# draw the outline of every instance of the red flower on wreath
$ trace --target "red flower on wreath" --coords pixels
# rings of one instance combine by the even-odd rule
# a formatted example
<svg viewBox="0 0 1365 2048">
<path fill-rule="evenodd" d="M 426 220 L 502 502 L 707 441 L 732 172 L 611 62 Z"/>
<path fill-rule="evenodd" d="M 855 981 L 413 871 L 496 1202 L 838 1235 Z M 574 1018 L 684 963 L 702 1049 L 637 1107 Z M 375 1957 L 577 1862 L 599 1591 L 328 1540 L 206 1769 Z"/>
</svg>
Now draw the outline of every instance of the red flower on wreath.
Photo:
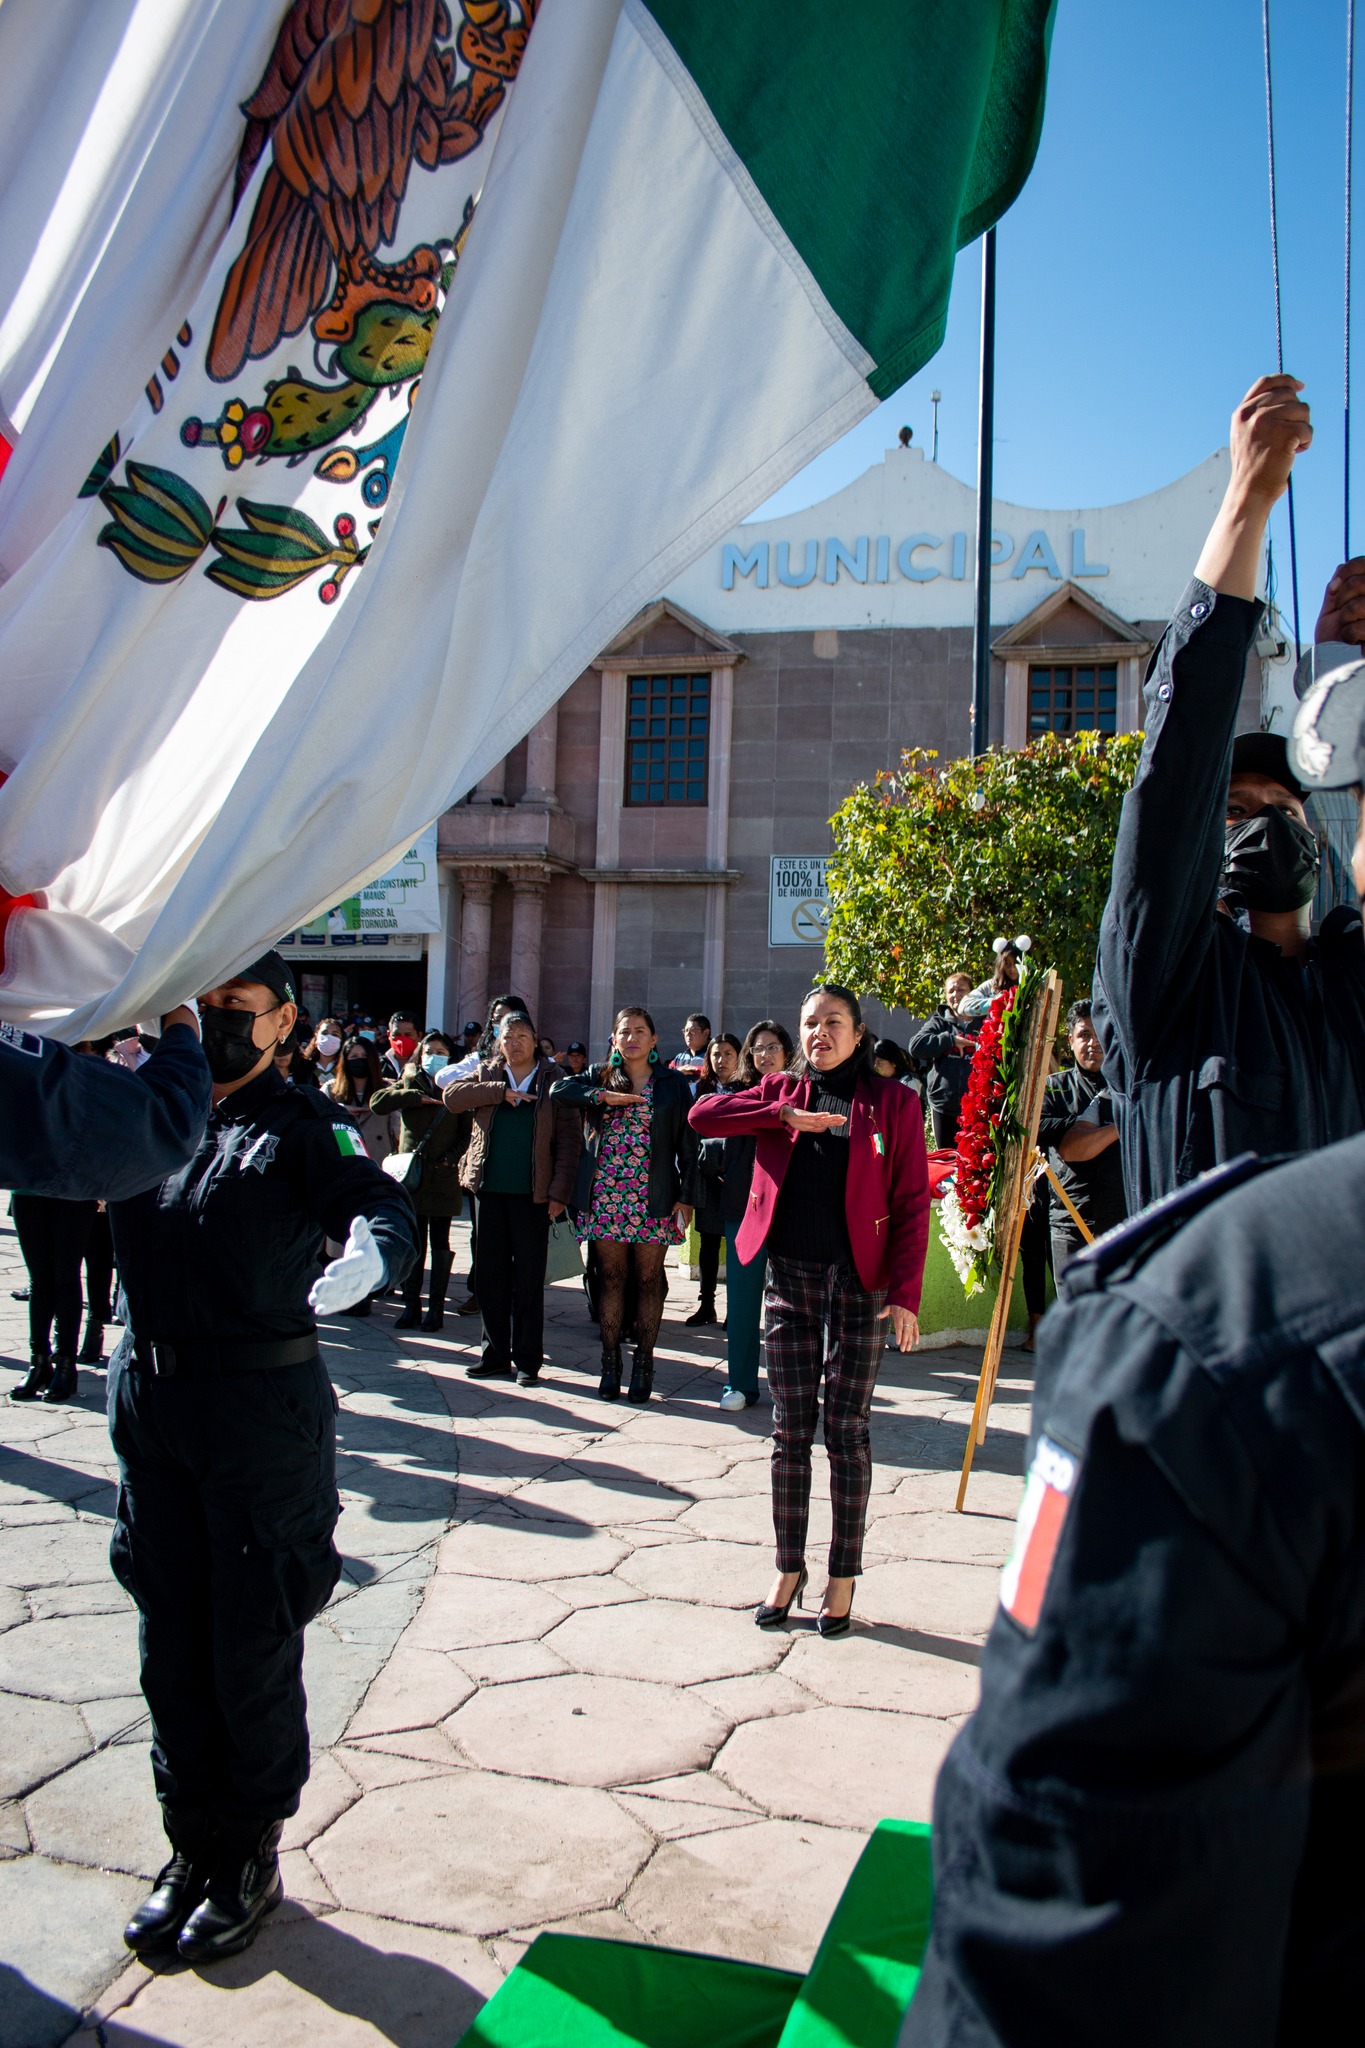
<svg viewBox="0 0 1365 2048">
<path fill-rule="evenodd" d="M 1005 1102 L 1005 1084 L 1000 1062 L 1003 1017 L 1015 1000 L 1016 990 L 1012 987 L 997 994 L 981 1027 L 960 1112 L 958 1132 L 955 1181 L 959 1206 L 969 1229 L 978 1226 L 990 1208 L 993 1175 L 996 1161 L 997 1133 Z"/>
</svg>

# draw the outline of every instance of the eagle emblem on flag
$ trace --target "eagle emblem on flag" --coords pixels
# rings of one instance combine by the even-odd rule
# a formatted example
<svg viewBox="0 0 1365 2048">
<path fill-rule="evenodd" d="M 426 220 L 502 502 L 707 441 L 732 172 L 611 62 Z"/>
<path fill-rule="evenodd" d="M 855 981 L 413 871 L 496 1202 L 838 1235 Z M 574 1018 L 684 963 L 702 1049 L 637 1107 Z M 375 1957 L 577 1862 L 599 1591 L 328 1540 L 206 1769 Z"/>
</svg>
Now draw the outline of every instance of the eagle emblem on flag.
<svg viewBox="0 0 1365 2048">
<path fill-rule="evenodd" d="M 179 425 L 184 448 L 216 454 L 227 472 L 279 460 L 291 468 L 313 458 L 312 476 L 338 487 L 359 483 L 359 502 L 340 508 L 327 528 L 296 505 L 237 500 L 241 523 L 223 520 L 227 496 L 212 505 L 192 480 L 167 467 L 128 460 L 122 483 L 114 477 L 122 451 L 115 435 L 87 479 L 82 495 L 99 496 L 112 518 L 97 538 L 140 581 L 178 581 L 211 549 L 205 576 L 236 596 L 259 601 L 288 593 L 322 571 L 319 598 L 332 603 L 350 572 L 364 563 L 386 499 L 436 324 L 474 214 L 470 196 L 448 234 L 416 240 L 400 256 L 402 214 L 414 171 L 435 173 L 478 150 L 517 73 L 540 0 L 461 0 L 457 28 L 444 0 L 291 0 L 261 78 L 242 105 L 245 127 L 232 183 L 234 215 L 251 199 L 249 220 L 221 287 L 205 345 L 204 368 L 213 383 L 237 386 L 212 418 L 190 413 Z M 154 415 L 161 412 L 195 335 L 187 320 L 145 388 Z M 255 393 L 238 381 L 306 332 L 312 337 L 313 374 L 287 363 Z M 371 410 L 386 393 L 399 415 L 381 431 L 357 440 Z"/>
</svg>

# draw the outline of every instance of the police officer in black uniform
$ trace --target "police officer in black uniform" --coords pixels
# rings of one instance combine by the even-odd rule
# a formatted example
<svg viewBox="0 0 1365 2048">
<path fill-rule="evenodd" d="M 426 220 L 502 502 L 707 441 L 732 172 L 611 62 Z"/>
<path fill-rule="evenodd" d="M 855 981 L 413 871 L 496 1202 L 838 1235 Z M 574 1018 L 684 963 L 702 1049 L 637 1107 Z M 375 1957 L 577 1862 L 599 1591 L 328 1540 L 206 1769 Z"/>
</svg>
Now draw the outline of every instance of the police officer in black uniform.
<svg viewBox="0 0 1365 2048">
<path fill-rule="evenodd" d="M 331 1099 L 280 1080 L 273 1057 L 296 1023 L 295 985 L 280 955 L 271 952 L 200 1000 L 214 1105 L 195 1156 L 155 1190 L 110 1205 L 128 1322 L 109 1374 L 109 1416 L 121 1481 L 111 1555 L 115 1573 L 140 1608 L 141 1677 L 153 1724 L 152 1772 L 173 1854 L 124 1937 L 142 1955 L 175 1948 L 192 1961 L 211 1960 L 244 1948 L 281 1895 L 276 1849 L 284 1820 L 295 1812 L 310 1765 L 302 1666 L 304 1628 L 330 1597 L 337 1578 L 334 1394 L 319 1356 L 315 1312 L 334 1313 L 404 1275 L 416 1248 L 408 1196 L 373 1164 L 353 1123 Z M 309 1291 L 324 1233 L 346 1248 Z"/>
<path fill-rule="evenodd" d="M 1230 437 L 1233 472 L 1195 574 L 1148 669 L 1145 743 L 1135 783 L 1123 809 L 1094 977 L 1094 1019 L 1114 1104 L 1130 1213 L 1242 1150 L 1279 1153 L 1316 1148 L 1365 1129 L 1365 967 L 1354 911 L 1334 911 L 1311 939 L 1308 914 L 1317 883 L 1318 851 L 1282 737 L 1259 733 L 1234 736 L 1248 655 L 1264 612 L 1255 596 L 1269 515 L 1312 431 L 1297 381 L 1284 375 L 1259 379 L 1233 416 Z M 1317 625 L 1318 640 L 1337 641 L 1335 578 Z"/>
<path fill-rule="evenodd" d="M 1365 2005 L 1365 1487 L 1365 1135 L 1280 1165 L 1247 1154 L 1169 1197 L 1069 1263 L 1041 1337 L 1028 1486 L 983 1663 L 981 1707 L 955 1740 L 939 1778 L 934 1807 L 935 1905 L 926 1964 L 900 2034 L 902 2048 L 1058 2048 L 1101 2042 L 1110 2048 L 1291 2048 L 1357 2038 Z M 1292 766 L 1309 788 L 1365 785 L 1365 667 L 1358 659 L 1315 683 L 1295 721 Z M 1365 560 L 1337 573 L 1333 639 L 1365 641 Z M 1357 888 L 1365 894 L 1365 805 L 1354 857 Z"/>
<path fill-rule="evenodd" d="M 185 1005 L 168 1014 L 157 1047 L 137 1073 L 91 1058 L 12 1023 L 0 1023 L 0 1187 L 63 1199 L 124 1199 L 151 1187 L 187 1162 L 201 1138 L 209 1107 L 210 1077 L 200 1045 L 196 1011 Z"/>
</svg>

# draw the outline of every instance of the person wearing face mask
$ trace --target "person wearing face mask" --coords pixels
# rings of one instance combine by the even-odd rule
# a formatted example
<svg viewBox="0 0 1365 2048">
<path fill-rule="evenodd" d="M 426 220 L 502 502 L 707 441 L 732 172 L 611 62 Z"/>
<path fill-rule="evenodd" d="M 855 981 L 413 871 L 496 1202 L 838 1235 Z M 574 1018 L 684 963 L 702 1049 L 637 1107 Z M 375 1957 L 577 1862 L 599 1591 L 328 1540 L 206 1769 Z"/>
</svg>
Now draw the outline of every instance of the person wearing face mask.
<svg viewBox="0 0 1365 2048">
<path fill-rule="evenodd" d="M 1126 1210 L 1117 1131 L 1113 1121 L 1110 1093 L 1101 1073 L 1101 1048 L 1093 1027 L 1091 1000 L 1077 999 L 1067 1013 L 1067 1037 L 1075 1065 L 1047 1079 L 1036 1141 L 1077 1213 L 1095 1239 L 1124 1221 Z M 1050 1182 L 1044 1182 L 1050 1198 L 1049 1219 L 1053 1272 L 1057 1278 L 1086 1241 L 1074 1217 Z"/>
<path fill-rule="evenodd" d="M 333 1016 L 322 1019 L 315 1036 L 304 1046 L 304 1056 L 313 1065 L 317 1085 L 326 1086 L 334 1076 L 344 1037 L 342 1022 Z"/>
<path fill-rule="evenodd" d="M 1311 442 L 1310 415 L 1295 378 L 1279 375 L 1259 379 L 1232 417 L 1230 481 L 1194 576 L 1148 668 L 1145 742 L 1134 785 L 1124 802 L 1093 982 L 1093 1020 L 1112 1097 L 1130 1213 L 1244 1151 L 1271 1154 L 1315 1149 L 1365 1129 L 1365 968 L 1355 912 L 1339 907 L 1311 937 L 1309 913 L 1318 873 L 1317 845 L 1304 809 L 1304 786 L 1278 734 L 1235 734 L 1247 660 L 1264 614 L 1256 595 L 1270 510 L 1285 491 L 1295 456 Z M 1358 585 L 1346 566 L 1330 581 L 1315 633 L 1321 643 L 1352 639 Z"/>
<path fill-rule="evenodd" d="M 325 1091 L 331 1099 L 341 1104 L 357 1127 L 372 1159 L 379 1165 L 397 1150 L 402 1122 L 396 1111 L 382 1112 L 374 1109 L 371 1099 L 381 1086 L 380 1062 L 374 1047 L 356 1034 L 345 1041 L 335 1074 Z"/>
<path fill-rule="evenodd" d="M 381 1057 L 381 1072 L 384 1079 L 395 1082 L 399 1079 L 404 1068 L 416 1052 L 420 1036 L 416 1019 L 409 1013 L 394 1013 L 389 1022 L 387 1048 Z"/>
<path fill-rule="evenodd" d="M 201 997 L 202 1032 L 214 1107 L 190 1162 L 149 1192 L 109 1204 L 126 1312 L 125 1333 L 109 1369 L 108 1412 L 120 1478 L 110 1563 L 140 1612 L 141 1677 L 152 1721 L 152 1773 L 173 1855 L 124 1932 L 137 1954 L 173 1953 L 199 1963 L 242 1950 L 281 1897 L 277 1844 L 308 1775 L 308 1735 L 302 1677 L 303 1629 L 330 1597 L 337 1578 L 334 1394 L 318 1349 L 317 1315 L 337 1313 L 406 1273 L 417 1244 L 409 1197 L 374 1165 L 344 1109 L 318 1091 L 282 1082 L 273 1056 L 296 1022 L 294 983 L 285 962 L 272 951 Z M 315 1247 L 323 1234 L 345 1248 L 318 1278 Z"/>
<path fill-rule="evenodd" d="M 415 1046 L 397 1082 L 387 1082 L 370 1097 L 370 1108 L 381 1116 L 396 1112 L 400 1120 L 399 1155 L 421 1152 L 421 1166 L 411 1193 L 418 1223 L 419 1251 L 404 1290 L 404 1308 L 393 1327 L 437 1332 L 443 1328 L 447 1288 L 453 1263 L 449 1228 L 463 1201 L 458 1169 L 470 1135 L 469 1114 L 453 1114 L 444 1107 L 436 1077 L 451 1066 L 450 1046 L 443 1033 L 432 1032 Z M 421 1286 L 428 1249 L 431 1260 L 426 1316 L 421 1313 Z"/>
<path fill-rule="evenodd" d="M 1027 1488 L 982 1662 L 980 1704 L 947 1753 L 934 1794 L 934 1921 L 923 1968 L 898 2036 L 899 2048 L 1031 2048 L 1035 2042 L 1103 2041 L 1107 2048 L 1280 2048 L 1347 2037 L 1365 1979 L 1365 1878 L 1357 1848 L 1365 1788 L 1360 1679 L 1365 1667 L 1365 1299 L 1359 1282 L 1365 1223 L 1365 1133 L 1283 1163 L 1246 1154 L 1172 1195 L 1071 1259 L 1042 1332 Z M 1338 572 L 1332 645 L 1297 713 L 1287 764 L 1300 788 L 1355 789 L 1365 782 L 1365 560 Z M 1365 808 L 1353 857 L 1356 889 L 1365 892 Z"/>
</svg>

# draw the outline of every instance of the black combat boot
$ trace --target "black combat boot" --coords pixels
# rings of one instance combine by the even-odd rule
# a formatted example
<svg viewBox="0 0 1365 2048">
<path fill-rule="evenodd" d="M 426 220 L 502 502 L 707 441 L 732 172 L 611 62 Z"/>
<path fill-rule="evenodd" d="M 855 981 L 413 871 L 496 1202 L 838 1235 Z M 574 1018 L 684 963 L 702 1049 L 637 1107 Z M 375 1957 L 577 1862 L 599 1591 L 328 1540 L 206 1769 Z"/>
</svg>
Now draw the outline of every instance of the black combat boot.
<svg viewBox="0 0 1365 2048">
<path fill-rule="evenodd" d="M 98 1366 L 103 1362 L 103 1348 L 104 1326 L 103 1321 L 90 1314 L 87 1318 L 81 1345 L 76 1355 L 77 1365 Z"/>
<path fill-rule="evenodd" d="M 599 1393 L 601 1399 L 614 1402 L 619 1398 L 622 1374 L 621 1350 L 619 1344 L 612 1347 L 603 1347 Z"/>
<path fill-rule="evenodd" d="M 244 1839 L 224 1833 L 203 1900 L 195 1907 L 179 1936 L 176 1949 L 182 1958 L 193 1963 L 210 1962 L 239 1953 L 252 1943 L 262 1920 L 280 1904 L 283 1894 L 277 1851 L 284 1823 L 276 1820 Z"/>
<path fill-rule="evenodd" d="M 717 1324 L 718 1318 L 716 1313 L 715 1288 L 702 1289 L 699 1306 L 695 1312 L 684 1320 L 685 1326 L 704 1326 Z"/>
<path fill-rule="evenodd" d="M 163 1809 L 163 1823 L 175 1854 L 157 1875 L 153 1889 L 124 1929 L 124 1943 L 138 1954 L 144 1956 L 172 1950 L 183 1925 L 204 1896 L 218 1842 L 215 1817 L 198 1809 Z"/>
<path fill-rule="evenodd" d="M 640 1345 L 635 1352 L 627 1399 L 638 1406 L 649 1402 L 653 1387 L 654 1365 L 652 1350 Z"/>
<path fill-rule="evenodd" d="M 77 1393 L 78 1377 L 76 1363 L 71 1355 L 58 1352 L 53 1356 L 51 1380 L 40 1396 L 45 1404 L 61 1403 L 73 1399 Z"/>
<path fill-rule="evenodd" d="M 30 1355 L 30 1366 L 24 1380 L 11 1390 L 9 1398 L 19 1403 L 40 1399 L 53 1377 L 53 1362 L 51 1354 L 45 1351 L 33 1351 Z"/>
</svg>

